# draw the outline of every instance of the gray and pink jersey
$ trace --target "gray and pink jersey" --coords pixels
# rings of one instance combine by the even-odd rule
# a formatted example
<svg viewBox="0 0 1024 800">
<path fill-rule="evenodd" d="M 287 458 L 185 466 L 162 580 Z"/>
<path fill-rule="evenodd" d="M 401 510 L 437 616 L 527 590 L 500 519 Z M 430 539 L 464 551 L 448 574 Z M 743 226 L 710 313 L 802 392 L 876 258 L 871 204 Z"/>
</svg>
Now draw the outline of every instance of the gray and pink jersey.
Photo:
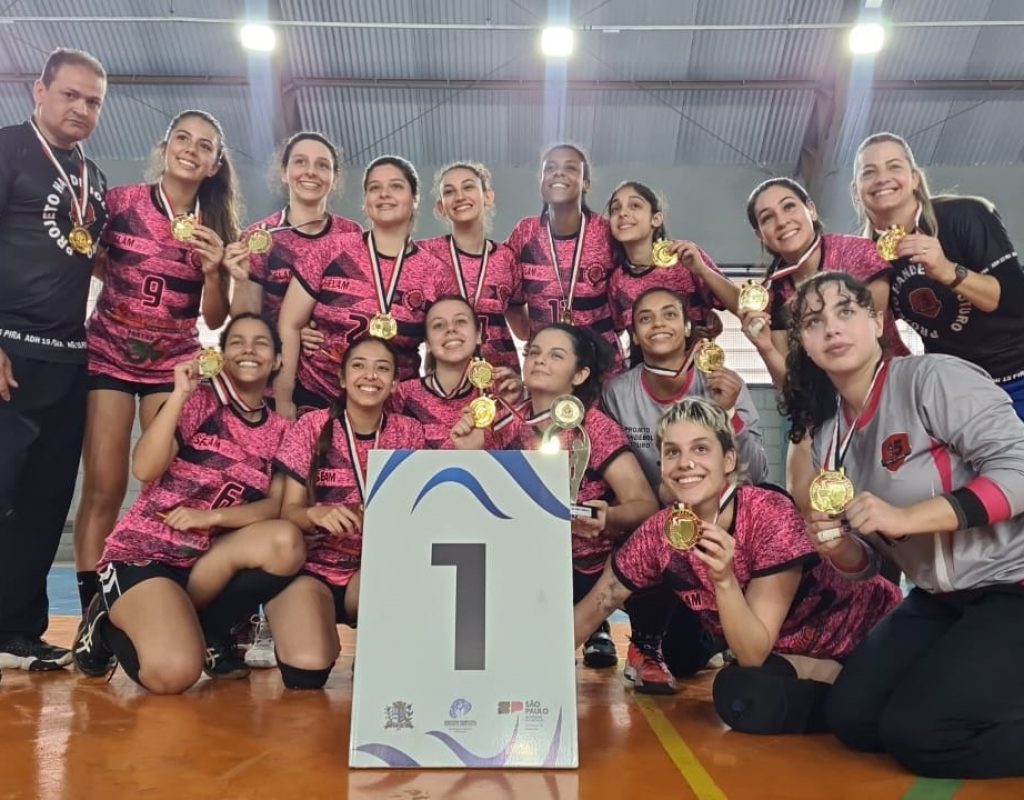
<svg viewBox="0 0 1024 800">
<path fill-rule="evenodd" d="M 367 334 L 371 319 L 381 311 L 369 251 L 369 233 L 334 237 L 311 248 L 295 266 L 295 276 L 309 296 L 317 300 L 311 318 L 325 338 L 321 348 L 312 355 L 301 353 L 296 374 L 298 383 L 330 403 L 339 395 L 339 373 L 344 352 L 356 341 Z M 445 294 L 457 294 L 457 288 L 450 269 L 413 242 L 402 262 L 402 269 L 389 311 L 398 324 L 398 334 L 390 340 L 398 354 L 398 379 L 407 379 L 418 375 L 420 366 L 419 347 L 424 338 L 425 308 L 438 297 Z M 378 255 L 385 293 L 390 284 L 397 259 Z"/>
<path fill-rule="evenodd" d="M 875 280 L 890 281 L 894 268 L 878 254 L 874 242 L 864 237 L 829 233 L 821 236 L 821 258 L 819 272 L 845 272 L 867 284 Z M 771 299 L 769 308 L 772 330 L 787 330 L 791 316 L 791 301 L 797 291 L 792 275 L 777 275 L 786 267 L 774 266 L 768 273 L 769 286 Z M 896 327 L 892 307 L 883 310 L 883 338 L 891 355 L 901 356 L 910 354 Z"/>
<path fill-rule="evenodd" d="M 706 376 L 691 366 L 685 383 L 675 396 L 662 400 L 655 397 L 649 385 L 649 375 L 641 364 L 627 372 L 617 376 L 605 385 L 602 400 L 604 408 L 623 428 L 649 482 L 656 492 L 661 483 L 660 456 L 655 439 L 658 421 L 673 405 L 688 396 L 712 399 Z M 736 443 L 739 462 L 745 466 L 753 483 L 764 482 L 768 476 L 768 461 L 759 424 L 759 416 L 751 394 L 744 383 L 737 398 L 731 423 Z"/>
<path fill-rule="evenodd" d="M 313 235 L 302 230 L 289 229 L 272 232 L 273 242 L 270 252 L 259 254 L 250 254 L 250 279 L 261 286 L 262 292 L 262 314 L 272 325 L 277 326 L 282 302 L 293 274 L 294 266 L 311 247 L 336 237 L 354 233 L 361 233 L 362 229 L 358 223 L 341 216 L 330 214 L 325 229 Z M 282 212 L 278 211 L 248 227 L 241 237 L 243 242 L 252 231 L 262 228 L 269 229 L 288 223 L 282 221 Z"/>
<path fill-rule="evenodd" d="M 687 299 L 687 318 L 695 326 L 705 326 L 711 310 L 720 310 L 724 307 L 704 281 L 680 264 L 670 268 L 636 267 L 629 265 L 616 266 L 610 274 L 608 286 L 609 301 L 616 330 L 632 330 L 632 307 L 641 294 L 651 289 L 667 289 Z M 701 249 L 700 253 L 706 264 L 713 270 L 721 273 L 711 256 Z"/>
<path fill-rule="evenodd" d="M 520 284 L 519 265 L 509 248 L 487 240 L 489 251 L 486 270 L 480 283 L 483 257 L 455 249 L 458 266 L 452 263 L 451 236 L 447 235 L 417 242 L 424 250 L 450 266 L 452 278 L 458 283 L 455 269 L 461 269 L 466 297 L 472 305 L 479 285 L 479 297 L 475 305 L 481 331 L 481 356 L 494 366 L 507 366 L 519 371 L 519 359 L 511 332 L 504 317 L 513 295 Z"/>
<path fill-rule="evenodd" d="M 591 451 L 576 502 L 581 503 L 592 500 L 604 500 L 610 505 L 616 504 L 616 494 L 605 478 L 605 472 L 618 457 L 629 450 L 628 441 L 620 426 L 607 415 L 592 407 L 586 411 L 583 424 L 591 443 Z M 527 420 L 524 415 L 530 412 L 528 401 L 515 416 L 507 415 L 498 419 L 493 428 L 485 431 L 485 449 L 508 450 L 537 450 L 542 442 L 542 431 Z M 578 572 L 590 574 L 601 571 L 615 543 L 612 538 L 602 535 L 594 538 L 572 537 L 572 553 L 573 569 Z M 568 449 L 570 437 L 578 434 L 564 432 L 559 436 L 562 449 Z"/>
<path fill-rule="evenodd" d="M 808 539 L 804 520 L 790 499 L 777 490 L 742 485 L 734 496 L 735 510 L 730 530 L 735 542 L 733 570 L 743 592 L 753 580 L 795 568 L 801 571 L 800 583 L 773 648 L 775 652 L 821 658 L 843 659 L 857 646 L 877 622 L 901 601 L 899 588 L 879 576 L 860 582 L 847 581 L 816 555 Z M 663 528 L 672 509 L 663 509 L 640 526 L 613 555 L 611 564 L 616 577 L 632 593 L 664 585 L 699 616 L 704 627 L 718 636 L 725 637 L 717 607 L 715 586 L 704 563 L 697 558 L 694 550 L 677 550 L 668 543 Z"/>
<path fill-rule="evenodd" d="M 390 399 L 391 406 L 395 412 L 414 418 L 422 424 L 425 432 L 425 448 L 430 449 L 446 449 L 451 447 L 451 432 L 456 422 L 460 419 L 463 409 L 470 404 L 475 397 L 479 396 L 479 392 L 467 381 L 450 396 L 446 397 L 432 386 L 431 376 L 403 380 L 398 386 Z"/>
<path fill-rule="evenodd" d="M 110 189 L 106 199 L 109 221 L 101 240 L 107 249 L 108 259 L 102 289 L 87 325 L 88 373 L 143 384 L 173 383 L 173 369 L 177 363 L 194 355 L 200 347 L 197 327 L 204 282 L 201 265 L 190 244 L 177 241 L 171 234 L 171 223 L 159 203 L 155 188 L 147 183 Z"/>
<path fill-rule="evenodd" d="M 362 476 L 366 476 L 368 454 L 377 438 L 377 448 L 387 450 L 424 449 L 423 427 L 416 420 L 399 414 L 385 414 L 382 420 L 379 436 L 354 434 L 358 463 L 353 466 L 344 420 L 330 418 L 330 408 L 308 412 L 296 422 L 281 443 L 274 461 L 274 468 L 303 485 L 307 485 L 318 442 L 325 425 L 331 424 L 331 443 L 317 467 L 314 483 L 316 504 L 359 507 L 363 502 L 355 469 L 359 469 Z M 343 537 L 337 537 L 318 529 L 318 536 L 307 538 L 307 555 L 304 570 L 320 577 L 334 586 L 345 586 L 361 566 L 362 533 Z"/>
<path fill-rule="evenodd" d="M 981 368 L 954 357 L 936 354 L 892 359 L 882 367 L 842 463 L 857 492 L 869 492 L 897 507 L 906 507 L 942 494 L 951 502 L 962 524 L 959 531 L 912 535 L 899 539 L 873 534 L 862 537 L 873 549 L 871 563 L 863 574 L 871 574 L 878 565 L 877 553 L 886 553 L 915 585 L 934 593 L 1024 581 L 1024 423 L 1016 416 L 1010 399 Z M 812 457 L 815 468 L 820 469 L 831 447 L 837 421 L 833 416 L 814 433 Z M 840 430 L 844 437 L 852 423 L 844 412 Z"/>
<path fill-rule="evenodd" d="M 251 422 L 243 418 L 229 405 L 221 405 L 211 386 L 199 385 L 183 406 L 177 427 L 178 453 L 160 478 L 146 485 L 131 508 L 118 522 L 106 541 L 99 566 L 116 561 L 134 563 L 154 561 L 176 567 L 189 568 L 208 550 L 217 529 L 178 531 L 163 523 L 161 515 L 180 506 L 196 509 L 213 509 L 250 503 L 267 497 L 271 482 L 273 458 L 290 422 L 265 408 L 259 421 Z"/>
<path fill-rule="evenodd" d="M 526 303 L 529 315 L 531 334 L 550 324 L 560 322 L 570 288 L 574 256 L 580 235 L 547 237 L 547 216 L 523 218 L 515 227 L 506 242 L 518 264 L 522 282 L 512 300 L 513 305 Z M 622 361 L 622 348 L 609 300 L 609 278 L 615 267 L 612 259 L 610 229 L 606 219 L 592 212 L 586 215 L 586 226 L 573 298 L 572 313 L 574 324 L 591 329 L 606 339 L 614 348 L 620 369 Z M 557 257 L 557 271 L 552 259 L 551 246 L 553 242 Z"/>
</svg>

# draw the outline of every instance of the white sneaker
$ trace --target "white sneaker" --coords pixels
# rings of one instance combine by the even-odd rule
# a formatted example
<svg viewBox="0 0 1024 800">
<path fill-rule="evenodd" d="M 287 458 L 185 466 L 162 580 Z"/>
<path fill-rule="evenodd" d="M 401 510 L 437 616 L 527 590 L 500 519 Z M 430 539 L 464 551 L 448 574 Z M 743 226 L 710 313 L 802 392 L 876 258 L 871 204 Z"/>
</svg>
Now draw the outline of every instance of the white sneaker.
<svg viewBox="0 0 1024 800">
<path fill-rule="evenodd" d="M 252 668 L 263 669 L 269 669 L 277 666 L 274 644 L 269 624 L 263 614 L 253 616 L 254 630 L 253 641 L 244 657 L 245 663 Z"/>
</svg>

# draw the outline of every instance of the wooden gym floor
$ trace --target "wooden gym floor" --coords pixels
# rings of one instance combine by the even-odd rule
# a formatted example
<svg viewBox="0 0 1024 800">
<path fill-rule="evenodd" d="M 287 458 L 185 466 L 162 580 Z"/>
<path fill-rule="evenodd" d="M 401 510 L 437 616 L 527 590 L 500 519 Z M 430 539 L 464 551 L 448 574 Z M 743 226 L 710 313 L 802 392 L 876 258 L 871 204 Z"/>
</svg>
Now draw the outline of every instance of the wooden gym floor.
<svg viewBox="0 0 1024 800">
<path fill-rule="evenodd" d="M 887 758 L 850 753 L 829 736 L 754 737 L 725 730 L 710 704 L 711 672 L 687 683 L 677 697 L 649 699 L 627 690 L 618 672 L 579 669 L 580 770 L 576 771 L 348 771 L 347 766 L 353 632 L 343 628 L 343 654 L 323 692 L 285 692 L 276 670 L 255 671 L 249 681 L 215 682 L 204 679 L 184 697 L 155 697 L 142 692 L 119 670 L 109 685 L 87 682 L 71 671 L 38 675 L 5 670 L 0 685 L 0 799 L 214 798 L 221 800 L 272 798 L 387 800 L 571 800 L 693 798 L 704 800 L 852 800 L 902 798 L 917 800 L 1024 798 L 1024 780 L 954 781 L 915 779 Z M 48 636 L 54 643 L 71 644 L 76 618 L 55 617 Z M 624 624 L 614 630 L 621 654 L 625 653 Z"/>
</svg>

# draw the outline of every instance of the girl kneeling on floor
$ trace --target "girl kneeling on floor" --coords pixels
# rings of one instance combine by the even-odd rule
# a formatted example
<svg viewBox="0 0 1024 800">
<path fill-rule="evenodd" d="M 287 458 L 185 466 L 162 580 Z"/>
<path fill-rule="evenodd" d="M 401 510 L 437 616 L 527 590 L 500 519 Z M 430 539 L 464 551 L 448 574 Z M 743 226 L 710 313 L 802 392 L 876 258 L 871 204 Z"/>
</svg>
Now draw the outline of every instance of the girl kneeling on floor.
<svg viewBox="0 0 1024 800">
<path fill-rule="evenodd" d="M 824 700 L 845 658 L 883 616 L 900 601 L 899 589 L 879 576 L 859 584 L 846 581 L 819 558 L 808 539 L 805 522 L 790 498 L 777 490 L 746 485 L 737 471 L 736 445 L 726 412 L 704 398 L 686 397 L 668 411 L 658 423 L 657 434 L 664 490 L 677 502 L 646 520 L 611 557 L 594 587 L 575 607 L 576 644 L 585 640 L 600 622 L 637 592 L 667 584 L 684 604 L 699 614 L 706 628 L 726 641 L 738 661 L 717 673 L 713 689 L 715 707 L 725 723 L 742 732 L 768 734 L 825 731 Z"/>
</svg>

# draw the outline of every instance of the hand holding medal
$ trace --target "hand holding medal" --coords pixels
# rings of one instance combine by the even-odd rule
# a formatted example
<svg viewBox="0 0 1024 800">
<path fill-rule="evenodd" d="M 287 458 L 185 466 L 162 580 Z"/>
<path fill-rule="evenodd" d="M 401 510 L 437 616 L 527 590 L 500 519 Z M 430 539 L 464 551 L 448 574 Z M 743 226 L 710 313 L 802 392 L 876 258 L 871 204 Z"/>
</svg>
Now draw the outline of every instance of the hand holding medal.
<svg viewBox="0 0 1024 800">
<path fill-rule="evenodd" d="M 469 408 L 472 414 L 474 427 L 482 429 L 490 427 L 493 423 L 496 415 L 497 407 L 496 401 L 487 393 L 494 382 L 494 367 L 484 359 L 474 359 L 468 367 L 467 376 L 470 382 L 481 394 L 470 403 Z"/>
</svg>

